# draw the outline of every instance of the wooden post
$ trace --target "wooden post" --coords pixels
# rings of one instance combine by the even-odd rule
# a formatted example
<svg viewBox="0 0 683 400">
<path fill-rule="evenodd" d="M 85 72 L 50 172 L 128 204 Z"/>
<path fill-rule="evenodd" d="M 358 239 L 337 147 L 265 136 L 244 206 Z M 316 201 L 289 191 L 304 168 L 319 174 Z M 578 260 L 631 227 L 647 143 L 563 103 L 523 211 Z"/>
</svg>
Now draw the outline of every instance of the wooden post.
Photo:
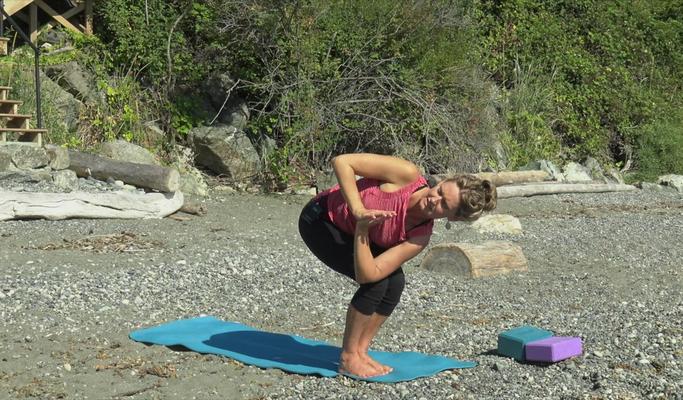
<svg viewBox="0 0 683 400">
<path fill-rule="evenodd" d="M 85 0 L 85 34 L 90 35 L 94 34 L 93 33 L 93 0 Z"/>
<path fill-rule="evenodd" d="M 34 3 L 29 4 L 29 15 L 30 13 L 29 21 L 30 39 L 33 44 L 37 44 L 38 34 L 38 6 Z"/>
<path fill-rule="evenodd" d="M 424 258 L 420 266 L 429 270 L 440 272 L 445 272 L 450 274 L 475 278 L 498 275 L 513 272 L 523 272 L 528 271 L 526 259 L 520 247 L 510 242 L 500 241 L 489 241 L 481 244 L 455 243 L 444 243 L 432 247 Z"/>
</svg>

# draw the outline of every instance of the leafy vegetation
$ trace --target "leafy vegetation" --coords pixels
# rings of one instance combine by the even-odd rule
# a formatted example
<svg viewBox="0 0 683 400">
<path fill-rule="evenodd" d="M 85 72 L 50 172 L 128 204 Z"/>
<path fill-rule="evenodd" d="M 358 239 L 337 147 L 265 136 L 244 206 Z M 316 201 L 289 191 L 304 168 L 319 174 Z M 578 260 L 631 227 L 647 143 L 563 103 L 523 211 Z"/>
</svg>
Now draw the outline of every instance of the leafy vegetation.
<svg viewBox="0 0 683 400">
<path fill-rule="evenodd" d="M 310 175 L 313 170 L 326 167 L 331 156 L 342 152 L 365 151 L 397 154 L 415 160 L 428 171 L 473 170 L 487 166 L 514 168 L 536 159 L 577 160 L 590 156 L 623 169 L 636 168 L 640 177 L 649 179 L 661 173 L 683 173 L 679 154 L 683 154 L 683 2 L 679 0 L 562 0 L 551 2 L 540 0 L 440 0 L 427 2 L 347 0 L 97 0 L 96 37 L 72 36 L 77 52 L 44 59 L 49 64 L 75 59 L 94 70 L 105 101 L 88 109 L 83 118 L 90 122 L 89 133 L 81 132 L 78 141 L 61 134 L 58 140 L 75 144 L 117 138 L 145 143 L 144 122 L 154 120 L 168 133 L 166 145 L 182 140 L 193 126 L 208 122 L 200 101 L 201 84 L 216 73 L 229 74 L 237 84 L 232 94 L 247 101 L 251 115 L 247 131 L 253 137 L 268 136 L 276 141 L 275 149 L 266 157 L 264 177 L 279 186 Z"/>
<path fill-rule="evenodd" d="M 611 161 L 623 166 L 633 155 L 638 166 L 649 170 L 655 149 L 649 146 L 669 146 L 668 151 L 672 153 L 682 150 L 678 141 L 653 138 L 652 126 L 669 126 L 668 134 L 675 134 L 670 116 L 682 110 L 683 60 L 683 1 L 655 1 L 649 2 L 618 0 L 599 1 L 579 0 L 550 2 L 535 0 L 519 0 L 504 2 L 480 0 L 476 6 L 483 45 L 481 49 L 485 66 L 515 104 L 507 109 L 508 135 L 511 144 L 513 165 L 519 165 L 537 157 L 551 158 L 578 159 L 591 155 L 605 162 Z M 540 82 L 541 93 L 528 93 L 530 82 Z M 525 71 L 525 79 L 519 80 L 520 71 Z"/>
</svg>

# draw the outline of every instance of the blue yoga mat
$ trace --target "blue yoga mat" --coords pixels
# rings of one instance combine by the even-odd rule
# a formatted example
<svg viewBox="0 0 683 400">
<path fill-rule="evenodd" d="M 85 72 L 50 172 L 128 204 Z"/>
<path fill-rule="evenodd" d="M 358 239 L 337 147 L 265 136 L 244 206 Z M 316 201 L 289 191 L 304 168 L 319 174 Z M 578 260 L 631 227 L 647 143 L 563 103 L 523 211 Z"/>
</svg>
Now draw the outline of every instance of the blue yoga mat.
<svg viewBox="0 0 683 400">
<path fill-rule="evenodd" d="M 239 323 L 223 321 L 213 317 L 200 317 L 192 319 L 179 320 L 131 332 L 130 338 L 139 342 L 169 346 L 180 345 L 197 352 L 224 355 L 244 363 L 264 368 L 278 368 L 289 372 L 301 374 L 315 374 L 325 377 L 336 377 L 341 349 L 327 343 L 297 336 L 261 331 Z M 370 351 L 370 355 L 380 363 L 391 366 L 394 370 L 388 375 L 364 379 L 373 382 L 399 382 L 429 376 L 448 369 L 476 367 L 476 362 L 464 362 L 440 356 L 411 352 L 396 353 L 377 351 Z"/>
</svg>

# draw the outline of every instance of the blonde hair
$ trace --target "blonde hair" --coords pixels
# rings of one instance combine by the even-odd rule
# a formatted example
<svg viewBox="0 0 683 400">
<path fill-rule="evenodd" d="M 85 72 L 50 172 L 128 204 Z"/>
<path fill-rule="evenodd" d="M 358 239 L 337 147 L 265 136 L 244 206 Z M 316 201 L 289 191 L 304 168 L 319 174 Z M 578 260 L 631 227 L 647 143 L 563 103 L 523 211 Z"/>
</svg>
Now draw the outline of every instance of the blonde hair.
<svg viewBox="0 0 683 400">
<path fill-rule="evenodd" d="M 445 180 L 444 182 L 455 182 L 458 186 L 460 190 L 460 204 L 455 216 L 469 220 L 474 220 L 480 217 L 483 212 L 493 210 L 497 204 L 497 193 L 496 186 L 489 180 L 481 179 L 474 175 L 468 174 L 459 174 Z"/>
</svg>

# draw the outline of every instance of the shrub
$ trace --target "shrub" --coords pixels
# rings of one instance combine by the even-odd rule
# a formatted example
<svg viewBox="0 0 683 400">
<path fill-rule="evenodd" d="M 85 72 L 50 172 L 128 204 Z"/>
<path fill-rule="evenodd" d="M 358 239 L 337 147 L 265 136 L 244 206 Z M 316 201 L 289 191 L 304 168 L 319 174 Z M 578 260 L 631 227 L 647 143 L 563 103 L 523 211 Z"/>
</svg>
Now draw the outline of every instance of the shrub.
<svg viewBox="0 0 683 400">
<path fill-rule="evenodd" d="M 642 132 L 639 136 L 636 157 L 638 174 L 634 178 L 644 180 L 655 180 L 658 176 L 669 173 L 678 174 L 683 174 L 683 133 L 683 109 L 679 109 L 677 114 L 669 118 L 661 120 L 655 121 L 645 126 Z"/>
<path fill-rule="evenodd" d="M 538 0 L 521 0 L 502 2 L 491 0 L 478 0 L 476 4 L 482 41 L 482 57 L 487 68 L 500 86 L 514 92 L 517 84 L 514 78 L 516 62 L 523 66 L 534 65 L 540 77 L 554 77 L 548 86 L 556 112 L 540 115 L 530 111 L 533 123 L 529 130 L 539 126 L 550 127 L 552 135 L 562 144 L 564 158 L 578 159 L 590 155 L 608 162 L 611 157 L 624 163 L 626 154 L 620 149 L 639 145 L 640 128 L 666 115 L 681 105 L 683 77 L 683 7 L 680 2 L 657 1 L 645 2 L 618 0 L 578 0 L 550 2 Z M 514 124 L 520 118 L 512 108 L 513 115 L 506 118 Z M 523 140 L 517 144 L 520 149 L 526 146 Z"/>
</svg>

